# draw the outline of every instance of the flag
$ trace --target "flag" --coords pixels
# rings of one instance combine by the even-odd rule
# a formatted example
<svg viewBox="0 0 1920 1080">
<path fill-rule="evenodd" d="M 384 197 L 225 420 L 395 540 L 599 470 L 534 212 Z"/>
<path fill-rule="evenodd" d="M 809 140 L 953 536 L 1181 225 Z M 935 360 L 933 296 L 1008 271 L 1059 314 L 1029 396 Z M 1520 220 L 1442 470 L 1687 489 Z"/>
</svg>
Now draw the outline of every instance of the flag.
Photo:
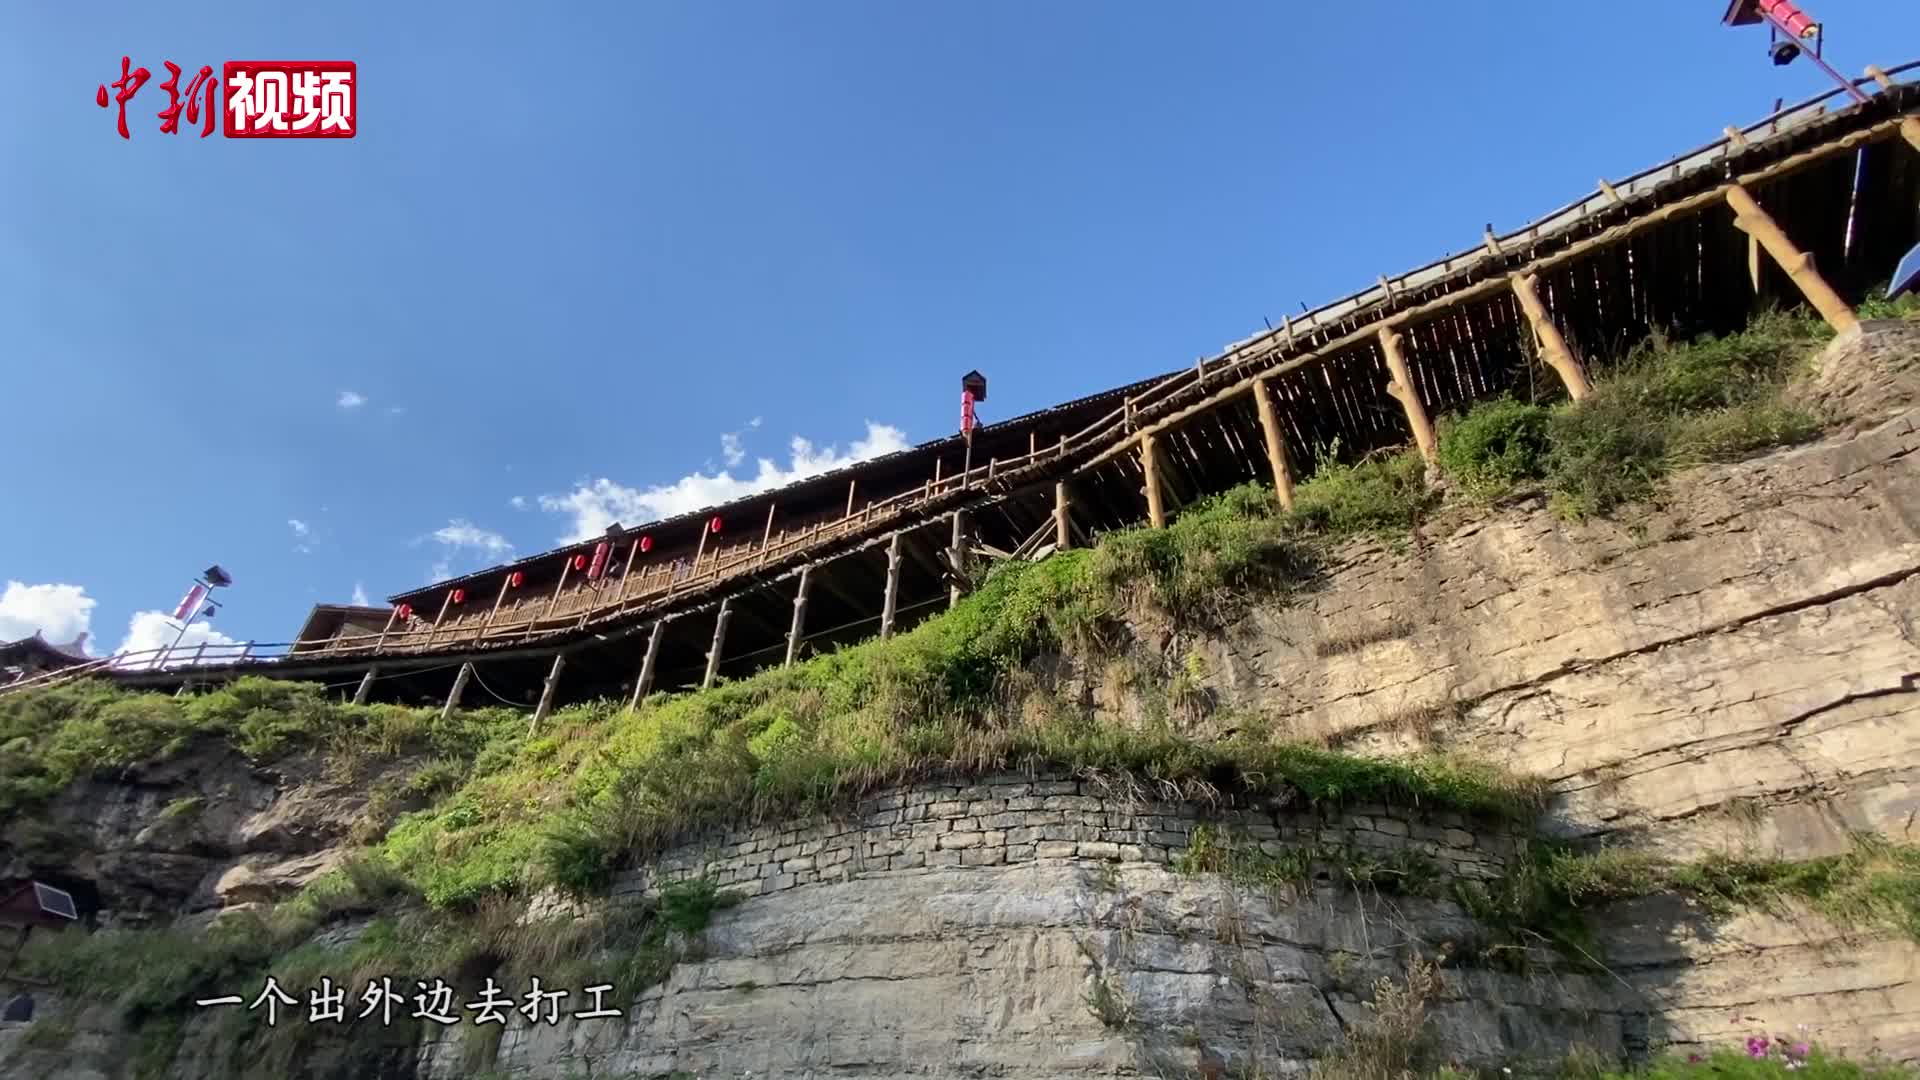
<svg viewBox="0 0 1920 1080">
<path fill-rule="evenodd" d="M 1895 271 L 1888 292 L 1890 298 L 1898 297 L 1906 292 L 1920 292 L 1920 246 L 1916 246 L 1900 262 Z"/>
<path fill-rule="evenodd" d="M 196 583 L 177 607 L 173 615 L 174 620 L 186 620 L 196 609 L 200 601 L 205 597 L 207 590 L 203 585 Z"/>
</svg>

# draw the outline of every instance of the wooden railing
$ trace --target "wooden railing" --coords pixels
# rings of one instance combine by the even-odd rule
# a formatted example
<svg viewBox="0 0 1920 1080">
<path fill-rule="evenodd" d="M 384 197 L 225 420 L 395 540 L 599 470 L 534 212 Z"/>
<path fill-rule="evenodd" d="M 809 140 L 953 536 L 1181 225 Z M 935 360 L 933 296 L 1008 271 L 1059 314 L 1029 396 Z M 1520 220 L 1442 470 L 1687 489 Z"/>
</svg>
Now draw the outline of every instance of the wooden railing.
<svg viewBox="0 0 1920 1080">
<path fill-rule="evenodd" d="M 468 614 L 438 626 L 419 619 L 384 631 L 297 642 L 206 645 L 123 654 L 52 672 L 0 687 L 0 693 L 113 671 L 172 670 L 210 665 L 271 664 L 289 660 L 402 655 L 532 641 L 566 633 L 689 593 L 699 593 L 849 537 L 881 532 L 942 502 L 963 503 L 970 493 L 1008 493 L 1051 473 L 1108 457 L 1140 428 L 1203 401 L 1214 388 L 1277 364 L 1344 320 L 1490 258 L 1559 234 L 1666 181 L 1717 165 L 1731 153 L 1823 114 L 1826 102 L 1842 92 L 1836 88 L 1698 150 L 1610 185 L 1603 182 L 1597 192 L 1505 237 L 1487 233 L 1482 247 L 1470 254 L 1446 258 L 1359 292 L 1229 347 L 1221 355 L 1157 382 L 1076 432 L 1012 458 L 995 458 L 955 474 L 931 477 L 922 485 L 855 508 L 851 495 L 843 516 L 773 535 L 771 518 L 761 539 L 704 551 L 690 564 L 658 564 L 600 580 L 587 587 L 516 602 L 510 609 Z M 1918 60 L 1882 73 L 1890 78 L 1920 69 Z"/>
</svg>

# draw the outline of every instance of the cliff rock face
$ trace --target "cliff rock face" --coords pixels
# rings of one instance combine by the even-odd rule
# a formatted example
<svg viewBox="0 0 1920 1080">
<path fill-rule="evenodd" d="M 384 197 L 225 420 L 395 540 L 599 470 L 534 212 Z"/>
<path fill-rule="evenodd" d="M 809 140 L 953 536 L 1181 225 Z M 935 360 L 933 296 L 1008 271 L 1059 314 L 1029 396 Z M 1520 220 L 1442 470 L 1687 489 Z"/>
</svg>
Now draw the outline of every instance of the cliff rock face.
<svg viewBox="0 0 1920 1080">
<path fill-rule="evenodd" d="M 1657 504 L 1613 521 L 1568 525 L 1536 498 L 1469 516 L 1445 535 L 1425 535 L 1406 552 L 1360 542 L 1340 553 L 1322 588 L 1251 614 L 1221 639 L 1171 643 L 1167 663 L 1189 648 L 1203 657 L 1222 701 L 1273 715 L 1299 735 L 1384 751 L 1434 743 L 1553 780 L 1558 827 L 1569 835 L 1628 838 L 1682 857 L 1733 849 L 1797 858 L 1843 850 L 1851 830 L 1920 842 L 1920 455 L 1920 414 L 1886 405 L 1911 403 L 1920 380 L 1920 325 L 1897 325 L 1831 350 L 1811 399 L 1870 420 L 1829 439 L 1738 464 L 1679 473 Z"/>
<path fill-rule="evenodd" d="M 308 754 L 288 758 L 267 769 L 257 768 L 221 740 L 205 740 L 172 758 L 73 783 L 49 804 L 0 828 L 0 877 L 43 876 L 58 882 L 80 882 L 93 889 L 103 923 L 139 924 L 284 897 L 338 863 L 352 828 L 366 810 L 371 793 L 399 782 L 417 762 L 387 762 L 358 775 L 347 775 Z"/>
</svg>

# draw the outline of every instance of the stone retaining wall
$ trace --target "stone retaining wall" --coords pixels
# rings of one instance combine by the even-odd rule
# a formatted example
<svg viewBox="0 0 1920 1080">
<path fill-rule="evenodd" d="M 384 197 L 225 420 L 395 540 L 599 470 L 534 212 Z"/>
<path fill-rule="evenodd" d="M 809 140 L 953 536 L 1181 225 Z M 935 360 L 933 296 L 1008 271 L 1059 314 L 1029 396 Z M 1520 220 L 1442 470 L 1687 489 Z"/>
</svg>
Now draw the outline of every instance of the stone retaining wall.
<svg viewBox="0 0 1920 1080">
<path fill-rule="evenodd" d="M 1098 783 L 1054 776 L 1001 775 L 970 784 L 930 783 L 864 798 L 847 814 L 717 830 L 669 850 L 646 866 L 620 875 L 614 895 L 651 893 L 664 883 L 705 876 L 722 888 L 749 897 L 812 884 L 889 871 L 1000 865 L 1035 860 L 1068 859 L 1171 863 L 1187 848 L 1195 827 L 1202 825 L 1256 842 L 1269 855 L 1290 849 L 1355 850 L 1386 859 L 1406 852 L 1424 857 L 1443 873 L 1474 878 L 1499 877 L 1526 831 L 1512 825 L 1423 808 L 1360 804 L 1324 811 L 1274 800 L 1236 800 L 1218 808 L 1118 797 Z"/>
</svg>

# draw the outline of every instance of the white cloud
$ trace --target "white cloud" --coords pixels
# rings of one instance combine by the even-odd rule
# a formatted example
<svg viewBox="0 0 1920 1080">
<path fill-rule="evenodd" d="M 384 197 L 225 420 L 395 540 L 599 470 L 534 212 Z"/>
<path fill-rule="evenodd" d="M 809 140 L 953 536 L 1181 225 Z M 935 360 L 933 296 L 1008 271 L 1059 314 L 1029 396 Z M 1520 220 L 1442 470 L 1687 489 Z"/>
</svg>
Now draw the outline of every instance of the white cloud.
<svg viewBox="0 0 1920 1080">
<path fill-rule="evenodd" d="M 192 662 L 194 654 L 202 643 L 212 646 L 239 644 L 238 640 L 217 631 L 205 619 L 195 622 L 182 637 L 169 613 L 151 610 L 135 613 L 130 620 L 127 634 L 119 649 L 120 653 L 138 653 L 170 648 L 179 635 L 179 646 L 166 653 L 134 661 L 123 666 L 135 670 L 151 666 L 160 659 L 172 665 Z M 204 658 L 207 663 L 230 662 L 238 658 L 238 650 L 224 649 Z"/>
<path fill-rule="evenodd" d="M 350 600 L 351 605 L 363 607 L 371 606 L 369 597 L 362 583 L 356 582 L 353 588 Z"/>
<path fill-rule="evenodd" d="M 571 515 L 571 528 L 559 541 L 565 544 L 599 535 L 616 521 L 633 525 L 709 507 L 908 448 L 905 432 L 894 426 L 867 421 L 865 438 L 854 441 L 843 454 L 835 446 L 815 447 L 810 440 L 797 436 L 790 442 L 790 461 L 784 467 L 767 458 L 759 458 L 754 476 L 736 478 L 728 468 L 711 475 L 697 472 L 668 484 L 642 489 L 623 486 L 603 477 L 563 495 L 543 495 L 538 499 L 543 510 Z"/>
<path fill-rule="evenodd" d="M 306 537 L 310 532 L 310 526 L 304 521 L 297 519 L 288 519 L 287 524 L 296 537 Z"/>
<path fill-rule="evenodd" d="M 441 553 L 428 570 L 430 582 L 435 583 L 511 559 L 515 548 L 502 534 L 481 528 L 464 519 L 455 519 L 426 538 L 441 544 Z"/>
<path fill-rule="evenodd" d="M 340 392 L 336 400 L 337 407 L 344 409 L 354 409 L 363 406 L 367 401 L 366 396 L 351 390 L 345 390 Z"/>
<path fill-rule="evenodd" d="M 529 509 L 529 502 L 525 496 L 516 495 L 509 498 L 509 506 L 513 509 L 523 511 Z"/>
<path fill-rule="evenodd" d="M 462 519 L 455 519 L 446 526 L 434 532 L 432 538 L 445 545 L 456 548 L 472 548 L 484 553 L 497 556 L 511 554 L 513 547 L 501 534 L 480 528 Z"/>
<path fill-rule="evenodd" d="M 396 416 L 403 415 L 408 411 L 405 406 L 391 406 L 386 411 L 388 415 Z"/>
<path fill-rule="evenodd" d="M 729 466 L 737 466 L 745 460 L 746 454 L 740 435 L 736 432 L 728 432 L 721 436 L 724 461 Z"/>
<path fill-rule="evenodd" d="M 89 630 L 91 614 L 98 601 L 86 595 L 84 586 L 65 584 L 28 584 L 9 580 L 0 596 L 0 641 L 10 641 L 28 637 L 38 631 L 50 643 L 67 644 Z"/>
</svg>

